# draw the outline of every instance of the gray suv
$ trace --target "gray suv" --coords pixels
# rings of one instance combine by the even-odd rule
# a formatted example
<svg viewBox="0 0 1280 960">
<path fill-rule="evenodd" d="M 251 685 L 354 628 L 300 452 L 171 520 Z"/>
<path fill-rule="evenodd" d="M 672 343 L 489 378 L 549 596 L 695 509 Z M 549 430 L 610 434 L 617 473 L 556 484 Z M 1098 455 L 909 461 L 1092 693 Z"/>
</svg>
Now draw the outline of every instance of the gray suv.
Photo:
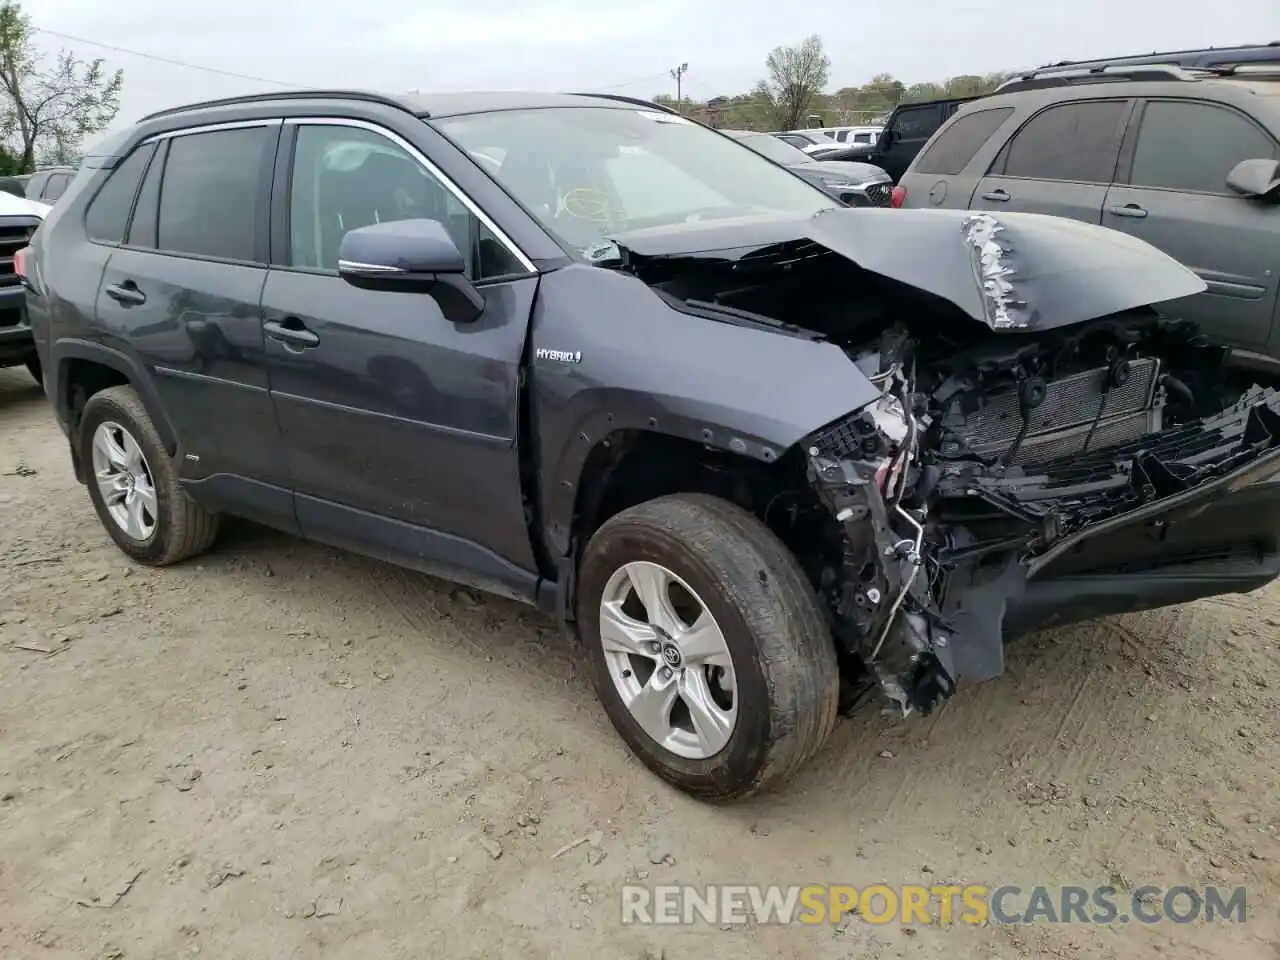
<svg viewBox="0 0 1280 960">
<path fill-rule="evenodd" d="M 1011 81 L 993 95 L 966 104 L 935 135 L 901 178 L 894 205 L 1049 214 L 1099 224 L 1150 242 L 1195 271 L 1207 284 L 1206 292 L 1161 306 L 1162 312 L 1195 321 L 1210 337 L 1232 346 L 1234 359 L 1280 372 L 1280 327 L 1276 302 L 1280 278 L 1280 142 L 1280 69 L 1260 66 L 1191 71 L 1175 67 L 1145 66 L 1137 68 L 1049 69 Z"/>
</svg>

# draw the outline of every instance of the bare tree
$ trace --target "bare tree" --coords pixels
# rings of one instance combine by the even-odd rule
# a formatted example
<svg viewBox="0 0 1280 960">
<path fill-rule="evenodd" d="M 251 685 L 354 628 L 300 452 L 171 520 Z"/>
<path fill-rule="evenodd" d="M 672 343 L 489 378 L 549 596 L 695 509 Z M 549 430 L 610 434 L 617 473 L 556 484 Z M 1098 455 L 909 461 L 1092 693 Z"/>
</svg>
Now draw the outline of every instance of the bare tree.
<svg viewBox="0 0 1280 960">
<path fill-rule="evenodd" d="M 33 170 L 37 149 L 43 145 L 60 155 L 75 151 L 87 135 L 98 132 L 108 125 L 118 112 L 123 76 L 120 70 L 108 74 L 101 59 L 82 61 L 66 50 L 60 51 L 49 65 L 42 59 L 33 41 L 34 29 L 17 0 L 3 0 L 0 4 L 0 89 L 7 98 L 4 135 L 17 136 L 20 146 L 18 152 L 20 170 Z"/>
<path fill-rule="evenodd" d="M 756 98 L 770 105 L 777 125 L 786 130 L 798 127 L 818 95 L 822 93 L 828 81 L 831 62 L 824 50 L 821 38 L 815 33 L 794 47 L 777 47 L 768 56 L 766 62 L 768 77 L 757 85 Z"/>
</svg>

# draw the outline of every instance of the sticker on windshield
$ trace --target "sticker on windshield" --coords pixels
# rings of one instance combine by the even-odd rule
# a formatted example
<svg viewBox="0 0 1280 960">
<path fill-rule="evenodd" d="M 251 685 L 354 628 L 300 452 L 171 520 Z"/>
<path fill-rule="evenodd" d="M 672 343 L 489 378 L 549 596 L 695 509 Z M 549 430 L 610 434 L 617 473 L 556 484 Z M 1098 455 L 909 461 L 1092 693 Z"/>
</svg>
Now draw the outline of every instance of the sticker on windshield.
<svg viewBox="0 0 1280 960">
<path fill-rule="evenodd" d="M 691 120 L 679 115 L 656 111 L 636 111 L 639 115 L 659 123 L 686 124 L 691 124 Z"/>
</svg>

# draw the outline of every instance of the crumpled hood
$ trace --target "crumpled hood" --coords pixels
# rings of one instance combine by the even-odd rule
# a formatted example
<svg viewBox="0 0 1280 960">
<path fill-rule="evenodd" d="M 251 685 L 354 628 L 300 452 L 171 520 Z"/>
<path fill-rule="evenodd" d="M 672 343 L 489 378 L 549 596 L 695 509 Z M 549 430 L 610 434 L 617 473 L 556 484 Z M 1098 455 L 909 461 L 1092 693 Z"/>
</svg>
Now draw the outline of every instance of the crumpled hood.
<svg viewBox="0 0 1280 960">
<path fill-rule="evenodd" d="M 823 210 L 808 219 L 769 215 L 680 224 L 619 234 L 610 238 L 630 261 L 638 265 L 647 259 L 689 258 L 732 262 L 758 254 L 772 245 L 814 241 L 866 270 L 938 296 L 997 331 L 1045 330 L 1204 292 L 1206 284 L 1190 270 L 1146 242 L 1114 230 L 1069 219 L 1036 214 L 924 209 L 839 208 Z"/>
</svg>

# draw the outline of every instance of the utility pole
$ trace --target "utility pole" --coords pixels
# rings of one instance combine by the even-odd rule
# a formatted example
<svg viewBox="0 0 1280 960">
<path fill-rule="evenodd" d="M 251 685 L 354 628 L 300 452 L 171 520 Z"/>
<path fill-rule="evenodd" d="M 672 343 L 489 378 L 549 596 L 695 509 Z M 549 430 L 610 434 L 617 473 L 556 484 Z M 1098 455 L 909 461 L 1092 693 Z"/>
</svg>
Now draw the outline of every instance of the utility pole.
<svg viewBox="0 0 1280 960">
<path fill-rule="evenodd" d="M 688 63 L 683 63 L 676 67 L 670 70 L 670 76 L 676 81 L 677 89 L 677 105 L 679 106 L 682 102 L 682 79 L 688 68 Z"/>
</svg>

